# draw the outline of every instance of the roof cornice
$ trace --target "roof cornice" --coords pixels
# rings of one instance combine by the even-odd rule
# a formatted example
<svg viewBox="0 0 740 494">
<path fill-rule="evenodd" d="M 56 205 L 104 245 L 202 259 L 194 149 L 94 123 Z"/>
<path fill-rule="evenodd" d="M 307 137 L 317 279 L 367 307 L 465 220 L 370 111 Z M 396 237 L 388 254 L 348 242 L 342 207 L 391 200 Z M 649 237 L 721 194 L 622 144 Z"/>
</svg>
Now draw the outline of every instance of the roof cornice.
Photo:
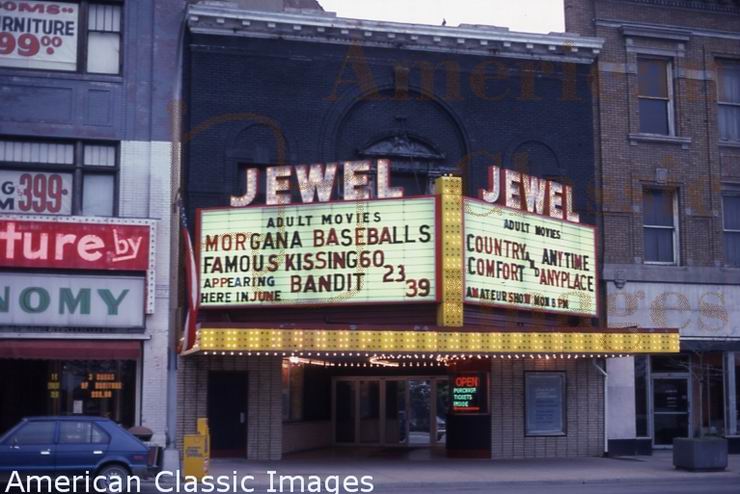
<svg viewBox="0 0 740 494">
<path fill-rule="evenodd" d="M 359 43 L 364 46 L 495 56 L 515 58 L 592 63 L 602 48 L 604 41 L 599 38 L 583 37 L 567 33 L 553 33 L 547 34 L 512 32 L 503 27 L 463 25 L 455 27 L 341 18 L 328 13 L 250 11 L 219 2 L 207 2 L 188 6 L 187 18 L 190 31 L 199 34 L 281 39 L 322 43 L 343 44 Z"/>
</svg>

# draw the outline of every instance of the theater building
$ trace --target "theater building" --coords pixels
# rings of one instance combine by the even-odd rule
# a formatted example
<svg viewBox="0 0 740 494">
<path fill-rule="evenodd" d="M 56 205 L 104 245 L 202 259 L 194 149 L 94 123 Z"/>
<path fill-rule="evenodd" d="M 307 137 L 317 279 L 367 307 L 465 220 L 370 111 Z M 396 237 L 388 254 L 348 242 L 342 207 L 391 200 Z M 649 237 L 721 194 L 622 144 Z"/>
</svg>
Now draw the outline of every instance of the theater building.
<svg viewBox="0 0 740 494">
<path fill-rule="evenodd" d="M 516 33 L 490 26 L 428 26 L 338 18 L 319 9 L 291 9 L 276 1 L 274 10 L 249 10 L 228 2 L 201 2 L 188 7 L 184 96 L 186 101 L 183 188 L 196 256 L 199 292 L 198 328 L 194 344 L 185 344 L 178 363 L 178 437 L 195 432 L 197 417 L 209 418 L 212 455 L 264 460 L 303 450 L 350 446 L 424 448 L 454 456 L 490 458 L 599 455 L 605 452 L 606 357 L 678 352 L 678 332 L 666 327 L 605 329 L 603 295 L 600 288 L 601 232 L 596 226 L 598 197 L 592 96 L 589 76 L 603 41 L 589 37 Z"/>
<path fill-rule="evenodd" d="M 675 437 L 726 436 L 731 452 L 740 452 L 740 315 L 737 308 L 740 295 L 740 262 L 739 231 L 740 195 L 740 4 L 736 1 L 566 0 L 566 28 L 572 32 L 605 39 L 594 76 L 600 116 L 596 123 L 603 190 L 604 280 L 607 299 L 606 323 L 611 328 L 669 326 L 681 329 L 681 355 L 668 357 L 655 355 L 609 361 L 609 438 L 612 451 L 649 453 L 653 448 L 670 448 Z"/>
<path fill-rule="evenodd" d="M 6 1 L 0 2 L 0 185 L 0 375 L 0 432 L 8 429 L 25 416 L 86 414 L 107 416 L 126 427 L 143 424 L 154 432 L 153 443 L 164 447 L 167 441 L 168 353 L 175 350 L 169 339 L 170 308 L 170 223 L 172 152 L 168 105 L 171 101 L 179 24 L 183 11 L 176 1 L 156 2 L 163 9 L 155 11 L 153 1 Z"/>
</svg>

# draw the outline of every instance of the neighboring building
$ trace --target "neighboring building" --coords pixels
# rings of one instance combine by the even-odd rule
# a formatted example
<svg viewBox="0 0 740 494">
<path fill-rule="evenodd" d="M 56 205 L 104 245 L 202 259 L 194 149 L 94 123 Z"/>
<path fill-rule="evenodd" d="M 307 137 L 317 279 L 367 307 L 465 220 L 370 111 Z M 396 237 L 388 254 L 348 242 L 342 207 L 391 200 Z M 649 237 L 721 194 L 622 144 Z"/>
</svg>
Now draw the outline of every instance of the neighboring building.
<svg viewBox="0 0 740 494">
<path fill-rule="evenodd" d="M 607 317 L 609 327 L 678 327 L 681 334 L 681 355 L 609 360 L 608 434 L 611 452 L 648 451 L 652 448 L 670 447 L 673 438 L 715 433 L 729 438 L 731 450 L 740 451 L 740 371 L 740 222 L 740 3 L 736 0 L 725 1 L 701 0 L 565 0 L 566 28 L 571 32 L 605 39 L 594 84 L 599 97 L 599 117 L 595 128 L 600 135 L 598 157 L 601 169 L 604 246 L 604 279 L 607 295 Z"/>
<path fill-rule="evenodd" d="M 596 232 L 586 225 L 597 219 L 590 191 L 596 179 L 593 110 L 589 75 L 602 41 L 588 37 L 515 33 L 489 26 L 442 27 L 344 19 L 319 11 L 245 10 L 250 2 L 204 2 L 189 6 L 184 92 L 187 109 L 184 179 L 185 200 L 200 260 L 200 328 L 195 346 L 184 351 L 178 363 L 178 438 L 195 431 L 197 417 L 209 418 L 213 455 L 275 460 L 292 451 L 338 445 L 389 446 L 446 446 L 450 455 L 505 457 L 600 455 L 604 450 L 604 356 L 678 350 L 677 334 L 668 330 L 607 330 L 599 327 Z M 512 208 L 537 210 L 531 215 L 465 198 L 489 187 Z M 563 249 L 547 260 L 554 269 L 544 268 L 546 249 Z M 531 281 L 539 273 L 559 274 L 545 282 Z M 502 242 L 519 239 L 507 254 L 500 251 Z M 494 301 L 506 289 L 507 306 Z M 507 172 L 490 174 L 492 165 Z"/>
<path fill-rule="evenodd" d="M 8 428 L 25 415 L 78 414 L 105 415 L 127 427 L 140 424 L 154 430 L 153 443 L 164 446 L 168 440 L 167 417 L 170 371 L 175 372 L 170 334 L 171 260 L 171 232 L 173 151 L 170 106 L 173 101 L 184 8 L 180 0 L 110 1 L 60 1 L 10 0 L 0 2 L 0 199 L 0 371 L 0 431 Z"/>
</svg>

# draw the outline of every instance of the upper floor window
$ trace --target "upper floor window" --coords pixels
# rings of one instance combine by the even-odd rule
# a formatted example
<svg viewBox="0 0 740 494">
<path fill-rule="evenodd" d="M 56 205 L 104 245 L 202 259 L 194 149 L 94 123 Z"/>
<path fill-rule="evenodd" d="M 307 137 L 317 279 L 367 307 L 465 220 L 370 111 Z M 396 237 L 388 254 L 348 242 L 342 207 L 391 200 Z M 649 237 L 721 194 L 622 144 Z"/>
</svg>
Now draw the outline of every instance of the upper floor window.
<svg viewBox="0 0 740 494">
<path fill-rule="evenodd" d="M 7 0 L 0 3 L 0 67 L 67 71 L 89 73 L 120 74 L 120 60 L 122 8 L 120 3 L 95 3 L 84 0 L 77 2 L 53 2 L 30 0 Z"/>
<path fill-rule="evenodd" d="M 678 233 L 676 213 L 677 209 L 676 191 L 666 189 L 648 188 L 643 191 L 643 216 L 644 258 L 646 263 L 677 264 L 678 256 Z"/>
<path fill-rule="evenodd" d="M 67 141 L 33 141 L 0 139 L 0 213 L 68 215 L 103 216 L 112 216 L 116 214 L 116 182 L 118 166 L 118 149 L 114 144 Z"/>
<path fill-rule="evenodd" d="M 735 61 L 723 60 L 718 62 L 718 116 L 720 139 L 730 141 L 740 141 L 740 61 Z"/>
<path fill-rule="evenodd" d="M 666 59 L 638 58 L 638 83 L 639 117 L 640 133 L 667 135 L 675 135 L 673 112 L 673 88 L 671 63 Z"/>
<path fill-rule="evenodd" d="M 722 197 L 723 215 L 723 224 L 725 252 L 726 260 L 729 265 L 740 267 L 740 189 L 737 190 L 724 192 Z"/>
</svg>

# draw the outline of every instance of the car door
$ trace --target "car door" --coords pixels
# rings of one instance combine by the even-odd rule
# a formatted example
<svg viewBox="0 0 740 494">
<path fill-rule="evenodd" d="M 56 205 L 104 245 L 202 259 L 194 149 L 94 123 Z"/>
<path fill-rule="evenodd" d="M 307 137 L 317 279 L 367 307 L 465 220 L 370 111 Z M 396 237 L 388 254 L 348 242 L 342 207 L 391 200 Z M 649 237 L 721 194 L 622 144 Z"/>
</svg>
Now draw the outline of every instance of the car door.
<svg viewBox="0 0 740 494">
<path fill-rule="evenodd" d="M 109 438 L 108 434 L 91 421 L 75 420 L 60 420 L 56 456 L 56 469 L 60 474 L 91 471 L 95 471 L 99 463 L 105 456 L 108 450 Z"/>
<path fill-rule="evenodd" d="M 55 446 L 54 441 L 56 430 L 56 420 L 33 420 L 25 423 L 7 437 L 0 446 L 0 471 L 7 472 L 15 471 L 27 473 L 53 473 L 55 469 Z"/>
</svg>

